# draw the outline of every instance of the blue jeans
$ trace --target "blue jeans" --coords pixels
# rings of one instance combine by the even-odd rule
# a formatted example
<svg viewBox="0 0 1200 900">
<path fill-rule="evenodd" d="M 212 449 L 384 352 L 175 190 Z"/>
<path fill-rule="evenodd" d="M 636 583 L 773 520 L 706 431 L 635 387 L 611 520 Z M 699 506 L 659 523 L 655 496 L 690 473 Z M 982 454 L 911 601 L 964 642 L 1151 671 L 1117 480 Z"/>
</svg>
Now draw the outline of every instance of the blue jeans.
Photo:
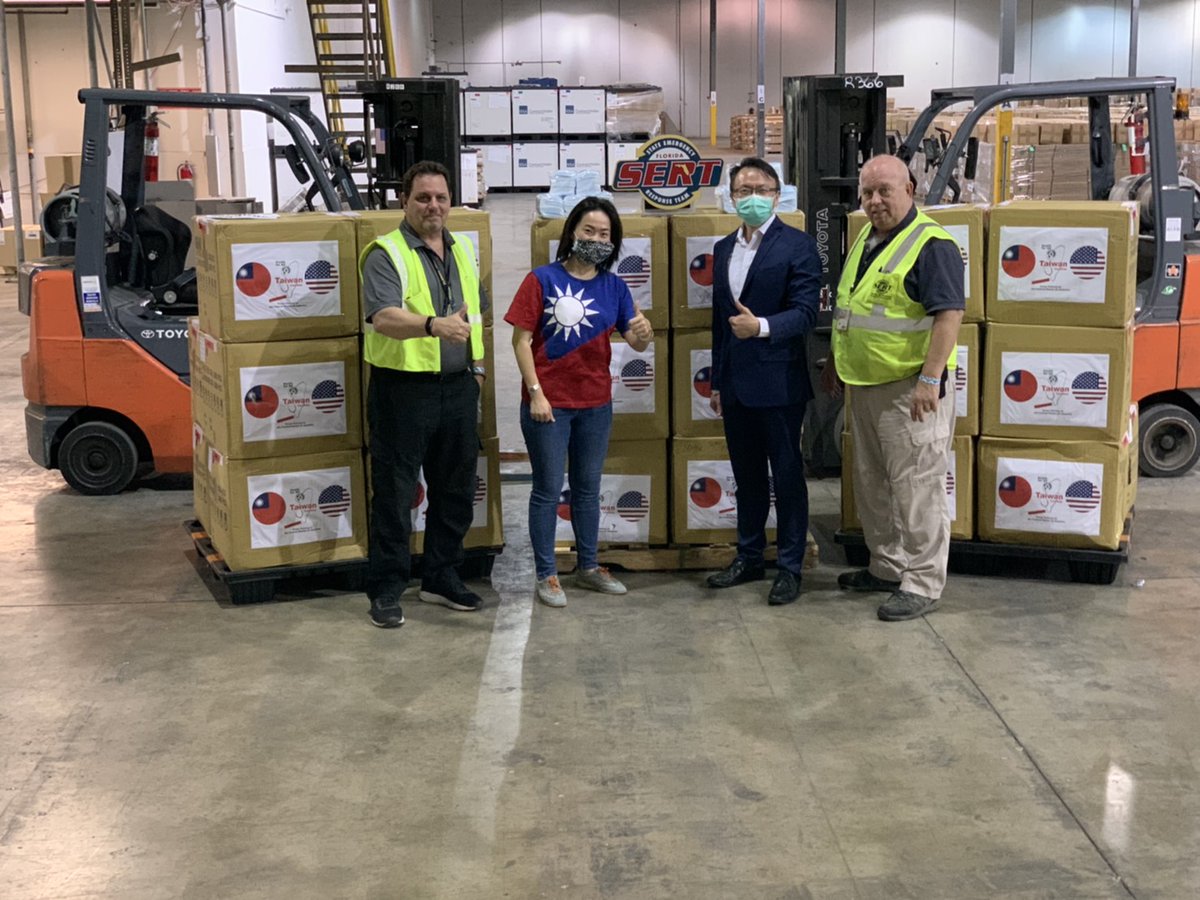
<svg viewBox="0 0 1200 900">
<path fill-rule="evenodd" d="M 539 581 L 556 574 L 554 546 L 558 505 L 562 491 L 564 468 L 569 460 L 570 511 L 578 557 L 579 570 L 596 569 L 599 525 L 599 494 L 602 468 L 606 455 L 612 420 L 612 403 L 597 407 L 582 409 L 553 408 L 554 421 L 544 423 L 533 420 L 527 403 L 521 406 L 520 421 L 532 467 L 532 488 L 529 504 L 529 531 L 535 559 L 536 576 Z"/>
</svg>

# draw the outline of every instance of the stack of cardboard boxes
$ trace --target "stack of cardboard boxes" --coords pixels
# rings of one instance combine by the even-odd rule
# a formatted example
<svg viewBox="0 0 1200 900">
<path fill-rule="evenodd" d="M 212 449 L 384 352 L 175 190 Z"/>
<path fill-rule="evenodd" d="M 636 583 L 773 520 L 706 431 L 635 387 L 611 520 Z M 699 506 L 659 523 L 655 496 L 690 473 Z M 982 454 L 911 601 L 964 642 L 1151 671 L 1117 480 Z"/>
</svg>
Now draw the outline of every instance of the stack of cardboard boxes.
<svg viewBox="0 0 1200 900">
<path fill-rule="evenodd" d="M 365 558 L 367 551 L 368 482 L 364 460 L 367 437 L 365 406 L 367 381 L 360 340 L 362 320 L 357 262 L 362 249 L 378 235 L 398 227 L 402 212 L 339 215 L 201 217 L 197 220 L 200 315 L 190 327 L 196 513 L 228 567 L 233 571 Z M 467 537 L 466 547 L 500 547 L 503 543 L 493 379 L 488 377 L 481 398 L 475 521 Z M 482 283 L 490 288 L 491 232 L 487 214 L 455 209 L 448 225 L 467 233 L 477 249 Z M 423 482 L 413 505 L 413 553 L 421 554 L 426 503 Z M 485 327 L 485 344 L 492 373 L 491 328 Z"/>
<path fill-rule="evenodd" d="M 1136 407 L 1131 404 L 1132 357 L 1137 228 L 1136 207 L 1121 203 L 1016 201 L 992 207 L 926 207 L 965 249 L 968 306 L 958 345 L 956 438 L 946 485 L 954 538 L 1075 548 L 1117 549 L 1136 493 Z M 844 435 L 842 528 L 859 531 L 849 461 L 854 450 Z M 851 240 L 866 221 L 858 212 L 850 217 Z M 986 267 L 986 324 L 981 324 L 983 283 Z M 987 265 L 981 266 L 986 237 Z"/>
<path fill-rule="evenodd" d="M 1136 410 L 1131 404 L 1133 331 L 1138 223 L 1135 205 L 1103 202 L 1009 202 L 992 209 L 989 224 L 988 332 L 985 356 L 982 433 L 978 453 L 978 534 L 982 540 L 1083 548 L 1117 549 L 1136 492 Z"/>
<path fill-rule="evenodd" d="M 191 322 L 190 347 L 194 431 L 196 512 L 218 551 L 232 571 L 363 558 L 367 550 L 367 498 L 363 474 L 355 229 L 351 220 L 333 215 L 199 218 L 197 270 L 201 317 Z"/>
</svg>

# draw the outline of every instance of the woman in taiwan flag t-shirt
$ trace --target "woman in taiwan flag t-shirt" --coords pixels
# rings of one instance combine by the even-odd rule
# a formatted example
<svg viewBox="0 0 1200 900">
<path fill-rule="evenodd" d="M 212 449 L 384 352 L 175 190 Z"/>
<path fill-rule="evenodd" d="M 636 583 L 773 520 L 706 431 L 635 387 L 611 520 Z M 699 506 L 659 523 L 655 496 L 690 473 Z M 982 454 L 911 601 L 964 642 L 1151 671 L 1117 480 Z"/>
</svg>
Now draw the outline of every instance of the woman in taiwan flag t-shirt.
<svg viewBox="0 0 1200 900">
<path fill-rule="evenodd" d="M 523 381 L 520 419 L 534 476 L 529 506 L 529 530 L 535 557 L 535 596 L 553 608 L 565 606 L 566 599 L 557 575 L 554 550 L 556 522 L 566 465 L 569 458 L 569 507 L 578 556 L 576 586 L 607 593 L 623 594 L 627 589 L 597 562 L 600 481 L 612 420 L 610 360 L 610 336 L 615 329 L 638 353 L 648 348 L 654 329 L 636 307 L 625 283 L 609 270 L 619 255 L 622 231 L 619 216 L 611 203 L 603 198 L 587 197 L 574 207 L 564 225 L 555 262 L 535 269 L 524 279 L 504 319 L 514 327 L 513 346 Z"/>
</svg>

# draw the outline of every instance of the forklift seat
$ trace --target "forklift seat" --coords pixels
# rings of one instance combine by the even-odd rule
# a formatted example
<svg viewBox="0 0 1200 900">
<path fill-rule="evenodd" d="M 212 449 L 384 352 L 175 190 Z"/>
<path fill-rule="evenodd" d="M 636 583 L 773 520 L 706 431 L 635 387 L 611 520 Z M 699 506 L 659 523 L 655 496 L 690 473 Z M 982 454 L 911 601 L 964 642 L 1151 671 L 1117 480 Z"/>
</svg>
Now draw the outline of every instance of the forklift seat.
<svg viewBox="0 0 1200 900">
<path fill-rule="evenodd" d="M 130 265 L 129 282 L 132 287 L 146 289 L 152 292 L 156 304 L 194 306 L 196 302 L 195 271 L 186 269 L 186 261 L 192 238 L 190 227 L 157 207 L 144 206 L 135 210 L 132 220 L 132 232 L 133 244 Z"/>
</svg>

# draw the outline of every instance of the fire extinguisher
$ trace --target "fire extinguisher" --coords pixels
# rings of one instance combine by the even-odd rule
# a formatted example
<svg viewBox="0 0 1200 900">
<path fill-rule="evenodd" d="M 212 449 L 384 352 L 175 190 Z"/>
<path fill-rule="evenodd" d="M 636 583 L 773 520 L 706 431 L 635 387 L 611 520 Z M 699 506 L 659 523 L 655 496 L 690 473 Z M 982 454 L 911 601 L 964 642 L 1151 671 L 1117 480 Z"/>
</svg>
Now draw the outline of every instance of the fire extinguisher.
<svg viewBox="0 0 1200 900">
<path fill-rule="evenodd" d="M 157 114 L 151 114 L 147 120 L 145 128 L 144 159 L 144 177 L 146 182 L 157 182 L 159 173 L 159 141 L 160 129 Z"/>
<path fill-rule="evenodd" d="M 185 161 L 177 167 L 177 176 L 178 180 L 194 180 L 194 170 L 190 161 Z"/>
<path fill-rule="evenodd" d="M 1127 135 L 1130 157 L 1130 174 L 1135 175 L 1145 174 L 1147 170 L 1148 149 L 1145 137 L 1144 117 L 1138 114 L 1132 114 L 1126 120 Z"/>
</svg>

